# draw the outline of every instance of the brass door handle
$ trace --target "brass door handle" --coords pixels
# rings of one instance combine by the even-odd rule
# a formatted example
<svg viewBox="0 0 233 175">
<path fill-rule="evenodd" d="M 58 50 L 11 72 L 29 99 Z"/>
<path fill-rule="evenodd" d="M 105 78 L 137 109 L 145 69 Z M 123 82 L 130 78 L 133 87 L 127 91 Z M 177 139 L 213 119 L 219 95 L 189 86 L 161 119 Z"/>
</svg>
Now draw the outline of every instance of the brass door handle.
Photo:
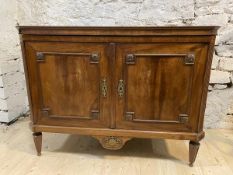
<svg viewBox="0 0 233 175">
<path fill-rule="evenodd" d="M 105 78 L 103 80 L 102 78 L 101 85 L 100 89 L 101 87 L 101 93 L 103 97 L 106 97 L 107 95 L 107 82 Z"/>
<path fill-rule="evenodd" d="M 123 96 L 125 91 L 124 82 L 121 78 L 118 83 L 118 94 L 121 98 Z"/>
</svg>

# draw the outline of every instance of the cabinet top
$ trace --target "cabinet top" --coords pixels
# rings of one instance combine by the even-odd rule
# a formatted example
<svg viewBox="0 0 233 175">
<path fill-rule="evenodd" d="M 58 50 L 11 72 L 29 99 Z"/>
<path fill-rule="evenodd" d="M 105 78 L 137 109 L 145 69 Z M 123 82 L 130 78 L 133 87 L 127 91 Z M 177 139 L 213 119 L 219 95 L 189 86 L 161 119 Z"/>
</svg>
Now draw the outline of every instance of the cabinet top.
<svg viewBox="0 0 233 175">
<path fill-rule="evenodd" d="M 60 26 L 17 26 L 17 28 L 20 34 L 39 35 L 75 35 L 98 36 L 152 36 L 177 36 L 182 35 L 180 36 L 189 35 L 216 35 L 219 28 L 219 26 L 165 26 L 161 27 L 157 26 L 132 26 L 130 27 L 112 26 Z"/>
</svg>

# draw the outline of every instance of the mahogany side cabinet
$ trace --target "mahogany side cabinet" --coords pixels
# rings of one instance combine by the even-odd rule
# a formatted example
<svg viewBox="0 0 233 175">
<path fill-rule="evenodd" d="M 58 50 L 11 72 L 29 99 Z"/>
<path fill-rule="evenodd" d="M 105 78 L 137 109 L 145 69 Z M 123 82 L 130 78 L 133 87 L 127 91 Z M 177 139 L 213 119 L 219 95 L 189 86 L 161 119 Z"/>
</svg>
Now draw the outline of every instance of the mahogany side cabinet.
<svg viewBox="0 0 233 175">
<path fill-rule="evenodd" d="M 104 148 L 115 150 L 122 148 L 125 143 L 132 138 L 155 138 L 189 140 L 189 164 L 193 166 L 199 147 L 199 141 L 204 137 L 203 124 L 211 65 L 216 34 L 219 27 L 215 26 L 164 27 L 75 27 L 19 26 L 18 28 L 21 40 L 21 44 L 31 112 L 31 126 L 37 153 L 41 155 L 42 132 L 67 133 L 94 136 Z"/>
</svg>

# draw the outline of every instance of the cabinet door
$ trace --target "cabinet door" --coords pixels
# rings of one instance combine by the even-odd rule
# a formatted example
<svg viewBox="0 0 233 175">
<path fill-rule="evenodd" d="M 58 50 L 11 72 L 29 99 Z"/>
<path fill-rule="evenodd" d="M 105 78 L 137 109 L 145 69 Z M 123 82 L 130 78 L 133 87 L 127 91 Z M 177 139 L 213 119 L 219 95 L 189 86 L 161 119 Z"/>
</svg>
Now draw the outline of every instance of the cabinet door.
<svg viewBox="0 0 233 175">
<path fill-rule="evenodd" d="M 96 127 L 107 127 L 109 124 L 109 97 L 108 88 L 109 80 L 107 67 L 108 61 L 106 53 L 106 44 L 100 44 L 68 43 L 44 42 L 30 42 L 26 44 L 26 60 L 28 72 L 31 95 L 33 114 L 35 123 L 40 124 L 71 126 Z"/>
<path fill-rule="evenodd" d="M 169 44 L 122 44 L 117 47 L 117 51 L 116 62 L 117 66 L 116 81 L 118 91 L 116 107 L 116 128 L 147 130 L 158 130 L 181 131 L 188 131 L 195 130 L 198 120 L 203 80 L 204 68 L 207 56 L 207 52 L 208 46 L 205 44 L 177 44 L 173 43 Z"/>
</svg>

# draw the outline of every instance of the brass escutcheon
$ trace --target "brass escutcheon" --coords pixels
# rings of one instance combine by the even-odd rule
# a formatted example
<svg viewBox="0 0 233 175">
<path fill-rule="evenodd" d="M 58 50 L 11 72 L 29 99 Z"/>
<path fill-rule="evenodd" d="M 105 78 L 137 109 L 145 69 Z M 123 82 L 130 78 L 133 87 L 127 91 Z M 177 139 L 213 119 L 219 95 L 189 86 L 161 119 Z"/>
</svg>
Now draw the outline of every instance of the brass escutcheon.
<svg viewBox="0 0 233 175">
<path fill-rule="evenodd" d="M 107 95 L 107 84 L 106 79 L 102 79 L 101 84 L 101 92 L 103 97 L 106 97 Z"/>
<path fill-rule="evenodd" d="M 118 83 L 118 94 L 121 98 L 124 94 L 124 90 L 125 92 L 124 87 L 124 82 L 121 78 Z"/>
</svg>

